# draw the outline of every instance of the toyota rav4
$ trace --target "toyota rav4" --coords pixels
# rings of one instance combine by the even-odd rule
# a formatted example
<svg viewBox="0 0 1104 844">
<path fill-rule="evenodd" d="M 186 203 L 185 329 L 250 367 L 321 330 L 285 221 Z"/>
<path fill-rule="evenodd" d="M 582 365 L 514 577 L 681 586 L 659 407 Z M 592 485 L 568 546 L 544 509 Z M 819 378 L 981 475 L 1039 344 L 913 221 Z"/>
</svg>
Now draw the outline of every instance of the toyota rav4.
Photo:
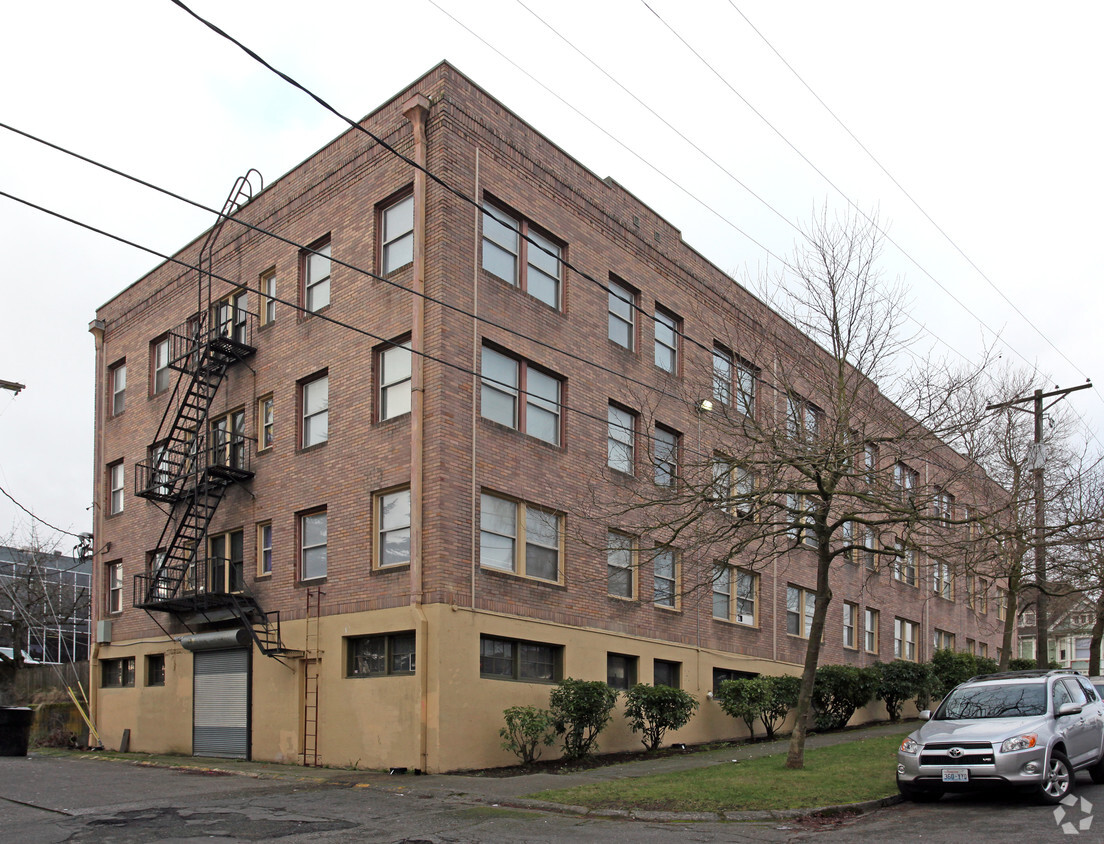
<svg viewBox="0 0 1104 844">
<path fill-rule="evenodd" d="M 945 697 L 933 715 L 925 709 L 919 717 L 928 722 L 907 737 L 898 749 L 897 786 L 904 798 L 920 801 L 938 799 L 945 792 L 999 786 L 1031 788 L 1042 802 L 1054 804 L 1066 797 L 1075 784 L 1075 771 L 1087 769 L 1095 783 L 1104 782 L 1104 703 L 1089 680 L 1070 670 L 1011 672 L 978 676 L 958 686 Z"/>
</svg>

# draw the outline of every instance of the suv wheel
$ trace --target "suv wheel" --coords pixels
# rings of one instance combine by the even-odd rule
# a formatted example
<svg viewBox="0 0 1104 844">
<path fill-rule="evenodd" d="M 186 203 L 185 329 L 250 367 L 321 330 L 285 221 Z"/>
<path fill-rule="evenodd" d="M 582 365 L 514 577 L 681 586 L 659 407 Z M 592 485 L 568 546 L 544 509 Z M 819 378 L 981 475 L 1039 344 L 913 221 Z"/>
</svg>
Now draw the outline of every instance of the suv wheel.
<svg viewBox="0 0 1104 844">
<path fill-rule="evenodd" d="M 1075 780 L 1073 770 L 1066 755 L 1058 751 L 1052 751 L 1042 782 L 1038 786 L 1037 796 L 1042 803 L 1049 804 L 1057 804 L 1073 790 Z"/>
</svg>

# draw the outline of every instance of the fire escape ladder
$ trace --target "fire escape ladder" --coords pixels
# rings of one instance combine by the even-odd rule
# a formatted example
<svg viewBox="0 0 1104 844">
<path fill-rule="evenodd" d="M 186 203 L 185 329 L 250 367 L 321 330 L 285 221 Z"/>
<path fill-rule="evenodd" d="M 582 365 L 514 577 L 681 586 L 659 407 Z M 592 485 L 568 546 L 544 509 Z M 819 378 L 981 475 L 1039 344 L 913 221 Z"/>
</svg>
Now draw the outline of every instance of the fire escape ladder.
<svg viewBox="0 0 1104 844">
<path fill-rule="evenodd" d="M 291 653 L 282 641 L 279 611 L 264 612 L 251 596 L 231 593 L 232 606 L 236 615 L 263 655 L 272 657 Z"/>
<path fill-rule="evenodd" d="M 319 682 L 321 653 L 319 643 L 319 625 L 321 602 L 324 592 L 320 589 L 307 589 L 307 610 L 305 622 L 304 676 L 303 749 L 303 766 L 317 767 L 321 764 L 318 749 L 319 704 Z"/>
</svg>

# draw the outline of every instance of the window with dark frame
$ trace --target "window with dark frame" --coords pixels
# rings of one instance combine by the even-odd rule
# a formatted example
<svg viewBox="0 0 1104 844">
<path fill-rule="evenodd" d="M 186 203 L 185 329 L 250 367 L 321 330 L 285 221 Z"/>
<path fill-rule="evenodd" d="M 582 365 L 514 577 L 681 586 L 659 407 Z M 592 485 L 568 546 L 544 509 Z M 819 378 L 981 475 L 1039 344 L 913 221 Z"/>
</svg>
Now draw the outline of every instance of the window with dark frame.
<svg viewBox="0 0 1104 844">
<path fill-rule="evenodd" d="M 414 674 L 416 669 L 416 639 L 414 630 L 404 632 L 370 636 L 348 637 L 346 649 L 347 656 L 346 677 L 363 677 L 405 675 Z"/>
<path fill-rule="evenodd" d="M 664 686 L 672 688 L 681 688 L 681 663 L 671 661 L 656 659 L 653 664 L 653 686 Z"/>
<path fill-rule="evenodd" d="M 554 445 L 561 445 L 561 401 L 563 382 L 559 377 L 547 373 L 523 359 L 510 356 L 487 346 L 483 346 L 481 361 L 481 415 L 485 418 Z"/>
<path fill-rule="evenodd" d="M 106 659 L 100 660 L 101 670 L 101 687 L 108 688 L 134 687 L 135 656 L 121 658 Z"/>
<path fill-rule="evenodd" d="M 208 536 L 210 582 L 205 586 L 214 593 L 221 594 L 239 592 L 244 588 L 244 532 L 240 529 Z"/>
<path fill-rule="evenodd" d="M 509 679 L 529 682 L 556 683 L 562 678 L 563 646 L 482 635 L 480 639 L 480 677 L 494 679 Z"/>
<path fill-rule="evenodd" d="M 738 670 L 714 667 L 712 670 L 712 690 L 715 695 L 721 691 L 721 686 L 725 681 L 757 677 L 759 673 Z"/>
<path fill-rule="evenodd" d="M 409 194 L 383 209 L 380 214 L 381 242 L 381 274 L 386 275 L 413 262 L 414 242 L 414 195 Z"/>
<path fill-rule="evenodd" d="M 238 409 L 211 419 L 210 425 L 211 439 L 210 464 L 215 466 L 245 469 L 246 459 L 245 409 Z"/>
<path fill-rule="evenodd" d="M 145 686 L 165 686 L 165 654 L 150 654 L 145 657 L 146 677 Z"/>
<path fill-rule="evenodd" d="M 562 311 L 562 246 L 535 230 L 526 219 L 509 213 L 494 205 L 484 201 L 483 212 L 482 268 L 496 277 L 522 290 L 552 308 Z"/>
<path fill-rule="evenodd" d="M 235 342 L 244 344 L 248 343 L 248 300 L 247 291 L 243 289 L 239 290 L 216 303 L 213 307 L 212 321 L 218 336 L 231 339 Z"/>
<path fill-rule="evenodd" d="M 614 653 L 607 653 L 607 683 L 611 688 L 626 691 L 636 684 L 637 680 L 638 657 L 634 656 Z"/>
</svg>

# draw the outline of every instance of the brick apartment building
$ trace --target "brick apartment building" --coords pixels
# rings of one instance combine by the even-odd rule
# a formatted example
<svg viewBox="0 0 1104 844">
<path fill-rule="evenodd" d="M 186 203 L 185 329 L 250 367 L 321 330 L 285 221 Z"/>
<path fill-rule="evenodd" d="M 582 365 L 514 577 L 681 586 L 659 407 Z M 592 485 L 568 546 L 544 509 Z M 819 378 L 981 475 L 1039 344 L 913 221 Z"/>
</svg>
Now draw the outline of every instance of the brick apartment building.
<svg viewBox="0 0 1104 844">
<path fill-rule="evenodd" d="M 740 672 L 796 673 L 806 649 L 801 612 L 816 580 L 809 551 L 796 547 L 756 573 L 733 569 L 704 590 L 691 593 L 693 548 L 656 552 L 650 537 L 587 516 L 594 498 L 655 483 L 651 453 L 676 473 L 679 454 L 704 453 L 698 408 L 661 390 L 672 383 L 707 396 L 727 353 L 738 381 L 742 348 L 712 352 L 725 322 L 781 320 L 681 240 L 679 232 L 614 182 L 595 176 L 445 62 L 365 118 L 364 126 L 477 204 L 466 203 L 360 132 L 349 131 L 253 197 L 241 183 L 227 206 L 233 215 L 103 306 L 92 326 L 97 352 L 95 718 L 109 746 L 128 728 L 132 750 L 440 771 L 511 763 L 497 736 L 505 706 L 548 703 L 549 684 L 562 677 L 679 684 L 703 703 L 678 741 L 735 736 L 743 730 L 706 697 L 717 681 Z M 871 577 L 860 565 L 839 568 L 822 661 L 858 663 L 929 657 L 932 646 L 971 639 L 994 653 L 1000 640 L 999 596 L 968 606 L 928 577 Z M 618 717 L 601 742 L 606 751 L 639 746 Z"/>
</svg>

